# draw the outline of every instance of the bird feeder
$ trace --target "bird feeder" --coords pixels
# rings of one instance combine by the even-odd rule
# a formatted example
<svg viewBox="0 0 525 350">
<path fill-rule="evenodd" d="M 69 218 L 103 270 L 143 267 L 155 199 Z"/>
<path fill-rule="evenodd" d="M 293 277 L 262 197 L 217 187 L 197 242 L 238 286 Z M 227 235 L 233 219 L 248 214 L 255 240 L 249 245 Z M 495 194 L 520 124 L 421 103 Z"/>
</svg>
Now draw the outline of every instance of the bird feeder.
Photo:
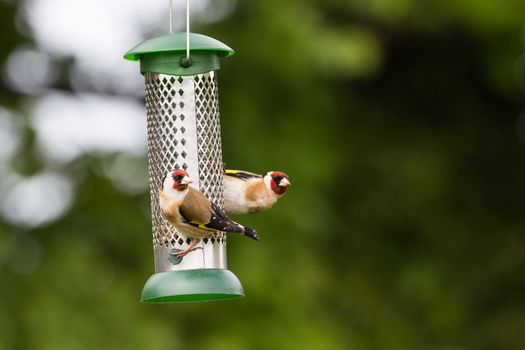
<svg viewBox="0 0 525 350">
<path fill-rule="evenodd" d="M 238 277 L 227 269 L 226 250 L 226 235 L 220 232 L 202 239 L 199 244 L 202 249 L 195 250 L 181 259 L 170 253 L 175 249 L 186 249 L 191 240 L 168 223 L 161 213 L 158 196 L 165 175 L 173 169 L 185 169 L 193 180 L 192 185 L 222 208 L 223 204 L 223 173 L 217 76 L 220 58 L 233 55 L 233 50 L 222 42 L 206 36 L 189 32 L 189 8 L 187 3 L 187 33 L 172 33 L 171 0 L 170 2 L 170 33 L 144 41 L 126 53 L 123 58 L 134 61 L 140 61 L 140 70 L 145 79 L 145 96 L 147 120 L 149 175 L 152 217 L 153 246 L 155 266 L 155 272 L 145 284 L 141 298 L 143 302 L 160 303 L 219 300 L 245 296 Z"/>
</svg>

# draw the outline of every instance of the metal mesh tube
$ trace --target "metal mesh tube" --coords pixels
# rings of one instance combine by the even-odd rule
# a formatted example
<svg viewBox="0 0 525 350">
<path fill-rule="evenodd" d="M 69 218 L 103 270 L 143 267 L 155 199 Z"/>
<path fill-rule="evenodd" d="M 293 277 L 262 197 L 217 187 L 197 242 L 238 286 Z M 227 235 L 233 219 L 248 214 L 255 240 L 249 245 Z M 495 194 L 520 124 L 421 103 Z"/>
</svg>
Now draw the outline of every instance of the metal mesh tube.
<svg viewBox="0 0 525 350">
<path fill-rule="evenodd" d="M 169 259 L 168 251 L 172 248 L 186 249 L 190 242 L 189 238 L 179 232 L 165 220 L 160 210 L 158 195 L 164 178 L 168 171 L 175 169 L 184 169 L 189 173 L 194 185 L 210 199 L 221 207 L 223 206 L 223 191 L 222 184 L 223 170 L 216 72 L 213 71 L 193 76 L 178 76 L 150 73 L 145 74 L 145 94 L 147 114 L 149 174 L 152 215 L 153 242 L 156 272 L 206 268 L 226 268 L 226 235 L 220 232 L 204 239 L 199 243 L 202 248 L 191 252 L 178 264 Z"/>
</svg>

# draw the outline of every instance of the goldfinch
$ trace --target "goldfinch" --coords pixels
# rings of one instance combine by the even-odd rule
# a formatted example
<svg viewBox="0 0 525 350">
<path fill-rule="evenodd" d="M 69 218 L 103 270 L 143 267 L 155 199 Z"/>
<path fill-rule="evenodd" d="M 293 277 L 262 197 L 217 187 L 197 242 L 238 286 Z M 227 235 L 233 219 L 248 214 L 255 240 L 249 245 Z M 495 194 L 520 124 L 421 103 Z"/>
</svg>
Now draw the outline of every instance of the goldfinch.
<svg viewBox="0 0 525 350">
<path fill-rule="evenodd" d="M 210 201 L 199 191 L 189 186 L 191 181 L 187 172 L 183 170 L 169 171 L 163 182 L 163 187 L 160 191 L 159 196 L 159 202 L 161 210 L 165 218 L 178 230 L 190 238 L 192 242 L 186 250 L 174 249 L 170 254 L 178 257 L 182 257 L 194 250 L 198 240 L 218 231 L 237 233 L 247 236 L 255 240 L 259 240 L 256 231 L 241 225 L 228 218 L 224 212 L 214 203 Z"/>
<path fill-rule="evenodd" d="M 269 209 L 276 203 L 278 199 L 284 195 L 291 184 L 288 175 L 279 171 L 270 171 L 263 175 L 258 175 L 250 172 L 238 170 L 230 170 L 226 169 L 223 178 L 225 207 L 225 211 L 230 214 L 239 214 L 254 213 Z"/>
</svg>

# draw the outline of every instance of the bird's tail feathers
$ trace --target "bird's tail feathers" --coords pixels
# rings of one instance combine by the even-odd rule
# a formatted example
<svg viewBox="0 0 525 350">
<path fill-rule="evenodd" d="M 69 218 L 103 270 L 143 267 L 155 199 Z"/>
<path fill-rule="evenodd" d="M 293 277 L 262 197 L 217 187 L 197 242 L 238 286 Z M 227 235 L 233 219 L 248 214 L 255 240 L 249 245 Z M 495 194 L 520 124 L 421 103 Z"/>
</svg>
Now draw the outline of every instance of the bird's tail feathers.
<svg viewBox="0 0 525 350">
<path fill-rule="evenodd" d="M 244 227 L 244 230 L 243 235 L 244 235 L 257 241 L 259 240 L 259 238 L 256 231 L 250 228 L 246 227 Z"/>
<path fill-rule="evenodd" d="M 250 228 L 244 226 L 240 224 L 233 221 L 229 221 L 231 222 L 227 222 L 225 226 L 222 230 L 223 231 L 233 233 L 239 233 L 255 240 L 259 240 L 259 238 L 256 231 Z"/>
</svg>

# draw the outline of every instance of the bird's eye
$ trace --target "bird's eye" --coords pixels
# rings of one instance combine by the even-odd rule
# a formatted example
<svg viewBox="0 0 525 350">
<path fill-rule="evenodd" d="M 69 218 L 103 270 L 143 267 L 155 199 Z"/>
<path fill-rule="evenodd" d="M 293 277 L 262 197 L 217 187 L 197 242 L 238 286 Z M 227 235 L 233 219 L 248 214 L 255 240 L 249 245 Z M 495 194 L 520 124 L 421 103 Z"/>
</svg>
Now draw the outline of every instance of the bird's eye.
<svg viewBox="0 0 525 350">
<path fill-rule="evenodd" d="M 282 179 L 282 177 L 280 176 L 272 176 L 272 178 L 275 182 L 279 183 Z"/>
<path fill-rule="evenodd" d="M 173 180 L 179 182 L 183 179 L 182 178 L 180 175 L 175 175 L 177 176 L 172 176 Z"/>
</svg>

